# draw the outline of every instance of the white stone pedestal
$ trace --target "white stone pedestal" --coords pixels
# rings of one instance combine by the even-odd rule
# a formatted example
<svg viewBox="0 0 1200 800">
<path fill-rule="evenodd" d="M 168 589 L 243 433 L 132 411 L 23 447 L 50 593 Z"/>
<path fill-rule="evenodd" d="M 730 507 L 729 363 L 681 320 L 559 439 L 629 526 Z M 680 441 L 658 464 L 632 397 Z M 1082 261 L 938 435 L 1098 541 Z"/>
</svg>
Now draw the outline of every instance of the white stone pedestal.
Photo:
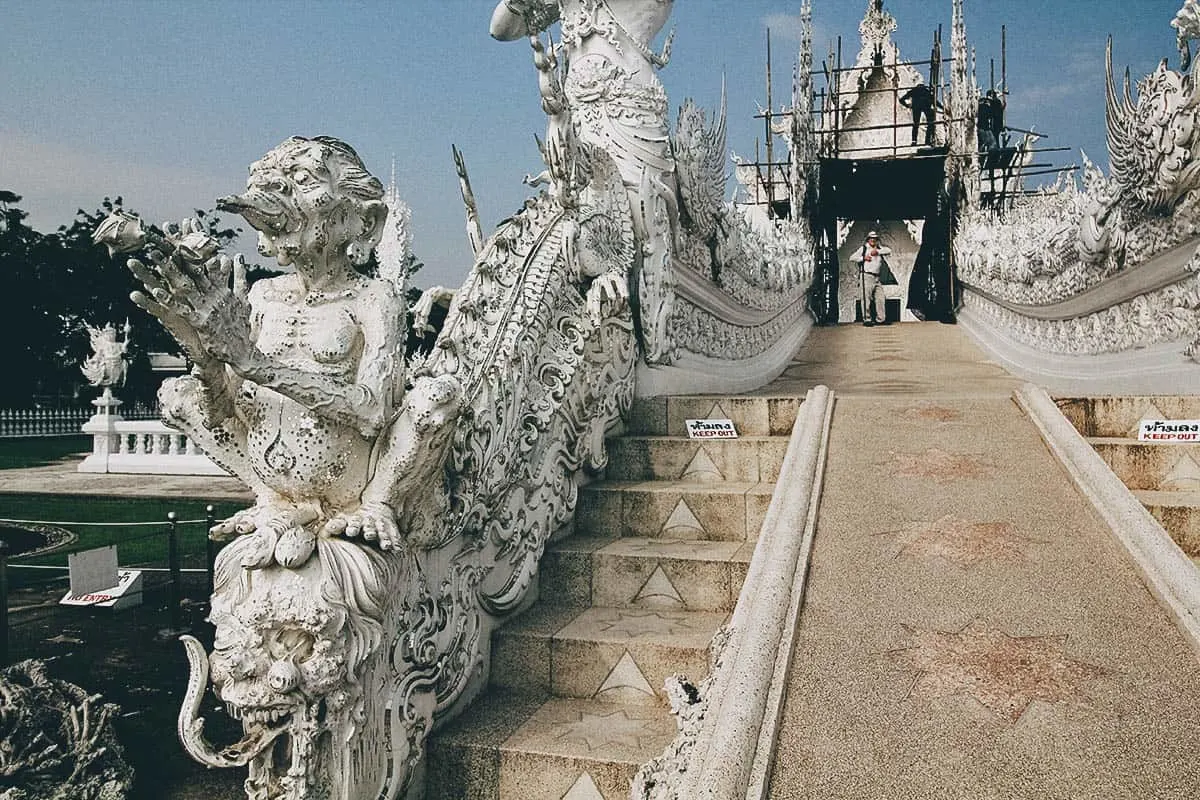
<svg viewBox="0 0 1200 800">
<path fill-rule="evenodd" d="M 109 469 L 109 457 L 119 450 L 119 438 L 116 431 L 116 423 L 123 421 L 118 409 L 123 402 L 113 396 L 110 387 L 105 387 L 103 394 L 91 402 L 97 409 L 93 415 L 81 428 L 82 432 L 93 436 L 93 452 L 78 466 L 78 471 L 92 473 L 107 473 Z"/>
</svg>

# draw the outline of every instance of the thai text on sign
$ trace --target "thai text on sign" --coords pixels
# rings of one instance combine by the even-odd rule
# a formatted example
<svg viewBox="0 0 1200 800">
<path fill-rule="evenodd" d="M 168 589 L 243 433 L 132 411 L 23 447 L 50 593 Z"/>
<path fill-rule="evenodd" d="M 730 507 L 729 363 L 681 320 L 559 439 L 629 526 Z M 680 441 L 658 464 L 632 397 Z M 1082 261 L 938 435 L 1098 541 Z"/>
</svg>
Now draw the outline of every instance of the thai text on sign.
<svg viewBox="0 0 1200 800">
<path fill-rule="evenodd" d="M 686 419 L 685 423 L 689 439 L 735 439 L 739 436 L 732 421 L 728 419 Z"/>
<path fill-rule="evenodd" d="M 1200 442 L 1200 420 L 1141 420 L 1139 424 L 1138 441 L 1170 442 L 1191 443 Z"/>
</svg>

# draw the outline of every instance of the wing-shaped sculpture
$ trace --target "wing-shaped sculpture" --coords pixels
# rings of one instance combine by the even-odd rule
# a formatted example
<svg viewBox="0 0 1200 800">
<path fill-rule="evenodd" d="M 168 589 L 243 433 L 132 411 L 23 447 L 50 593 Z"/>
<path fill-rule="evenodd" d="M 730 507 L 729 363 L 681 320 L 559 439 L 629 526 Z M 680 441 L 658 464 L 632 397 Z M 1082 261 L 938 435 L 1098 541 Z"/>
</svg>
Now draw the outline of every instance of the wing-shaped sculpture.
<svg viewBox="0 0 1200 800">
<path fill-rule="evenodd" d="M 725 214 L 725 187 L 727 183 L 726 112 L 725 92 L 723 87 L 721 107 L 710 127 L 706 112 L 688 98 L 680 109 L 672 144 L 681 199 L 680 215 L 683 226 L 701 239 L 710 240 Z"/>
</svg>

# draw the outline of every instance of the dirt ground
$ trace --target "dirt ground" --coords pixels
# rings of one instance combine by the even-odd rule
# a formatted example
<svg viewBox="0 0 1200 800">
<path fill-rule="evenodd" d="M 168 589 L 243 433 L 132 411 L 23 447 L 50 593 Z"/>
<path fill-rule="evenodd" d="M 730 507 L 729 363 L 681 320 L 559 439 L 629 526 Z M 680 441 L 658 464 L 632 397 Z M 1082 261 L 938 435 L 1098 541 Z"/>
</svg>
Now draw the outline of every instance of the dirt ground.
<svg viewBox="0 0 1200 800">
<path fill-rule="evenodd" d="M 118 611 L 57 605 L 66 588 L 65 584 L 37 589 L 14 589 L 10 596 L 10 662 L 31 658 L 47 660 L 50 675 L 76 684 L 122 709 L 114 725 L 126 760 L 135 770 L 135 785 L 129 800 L 237 800 L 245 796 L 241 786 L 245 770 L 210 770 L 195 762 L 183 750 L 176 735 L 176 720 L 187 679 L 187 659 L 172 623 L 165 590 L 148 589 L 140 607 Z M 184 628 L 211 647 L 211 627 L 206 622 L 205 586 L 186 586 L 182 618 Z M 203 711 L 208 739 L 223 744 L 234 742 L 241 734 L 210 692 Z"/>
</svg>

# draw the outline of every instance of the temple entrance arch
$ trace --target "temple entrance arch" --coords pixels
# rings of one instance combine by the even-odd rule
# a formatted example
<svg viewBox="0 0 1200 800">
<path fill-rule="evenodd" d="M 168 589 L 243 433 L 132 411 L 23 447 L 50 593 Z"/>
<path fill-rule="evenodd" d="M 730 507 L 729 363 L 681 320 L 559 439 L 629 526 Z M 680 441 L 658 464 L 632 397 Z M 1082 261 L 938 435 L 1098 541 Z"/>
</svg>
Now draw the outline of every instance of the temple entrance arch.
<svg viewBox="0 0 1200 800">
<path fill-rule="evenodd" d="M 889 291 L 889 320 L 953 319 L 954 280 L 949 247 L 951 205 L 944 193 L 946 149 L 928 147 L 915 156 L 892 159 L 822 159 L 820 166 L 819 215 L 825 243 L 814 278 L 814 309 L 823 325 L 861 320 L 861 287 L 856 268 L 849 258 L 862 243 L 868 231 L 877 230 L 883 243 L 893 251 L 887 261 L 900 284 Z"/>
</svg>

